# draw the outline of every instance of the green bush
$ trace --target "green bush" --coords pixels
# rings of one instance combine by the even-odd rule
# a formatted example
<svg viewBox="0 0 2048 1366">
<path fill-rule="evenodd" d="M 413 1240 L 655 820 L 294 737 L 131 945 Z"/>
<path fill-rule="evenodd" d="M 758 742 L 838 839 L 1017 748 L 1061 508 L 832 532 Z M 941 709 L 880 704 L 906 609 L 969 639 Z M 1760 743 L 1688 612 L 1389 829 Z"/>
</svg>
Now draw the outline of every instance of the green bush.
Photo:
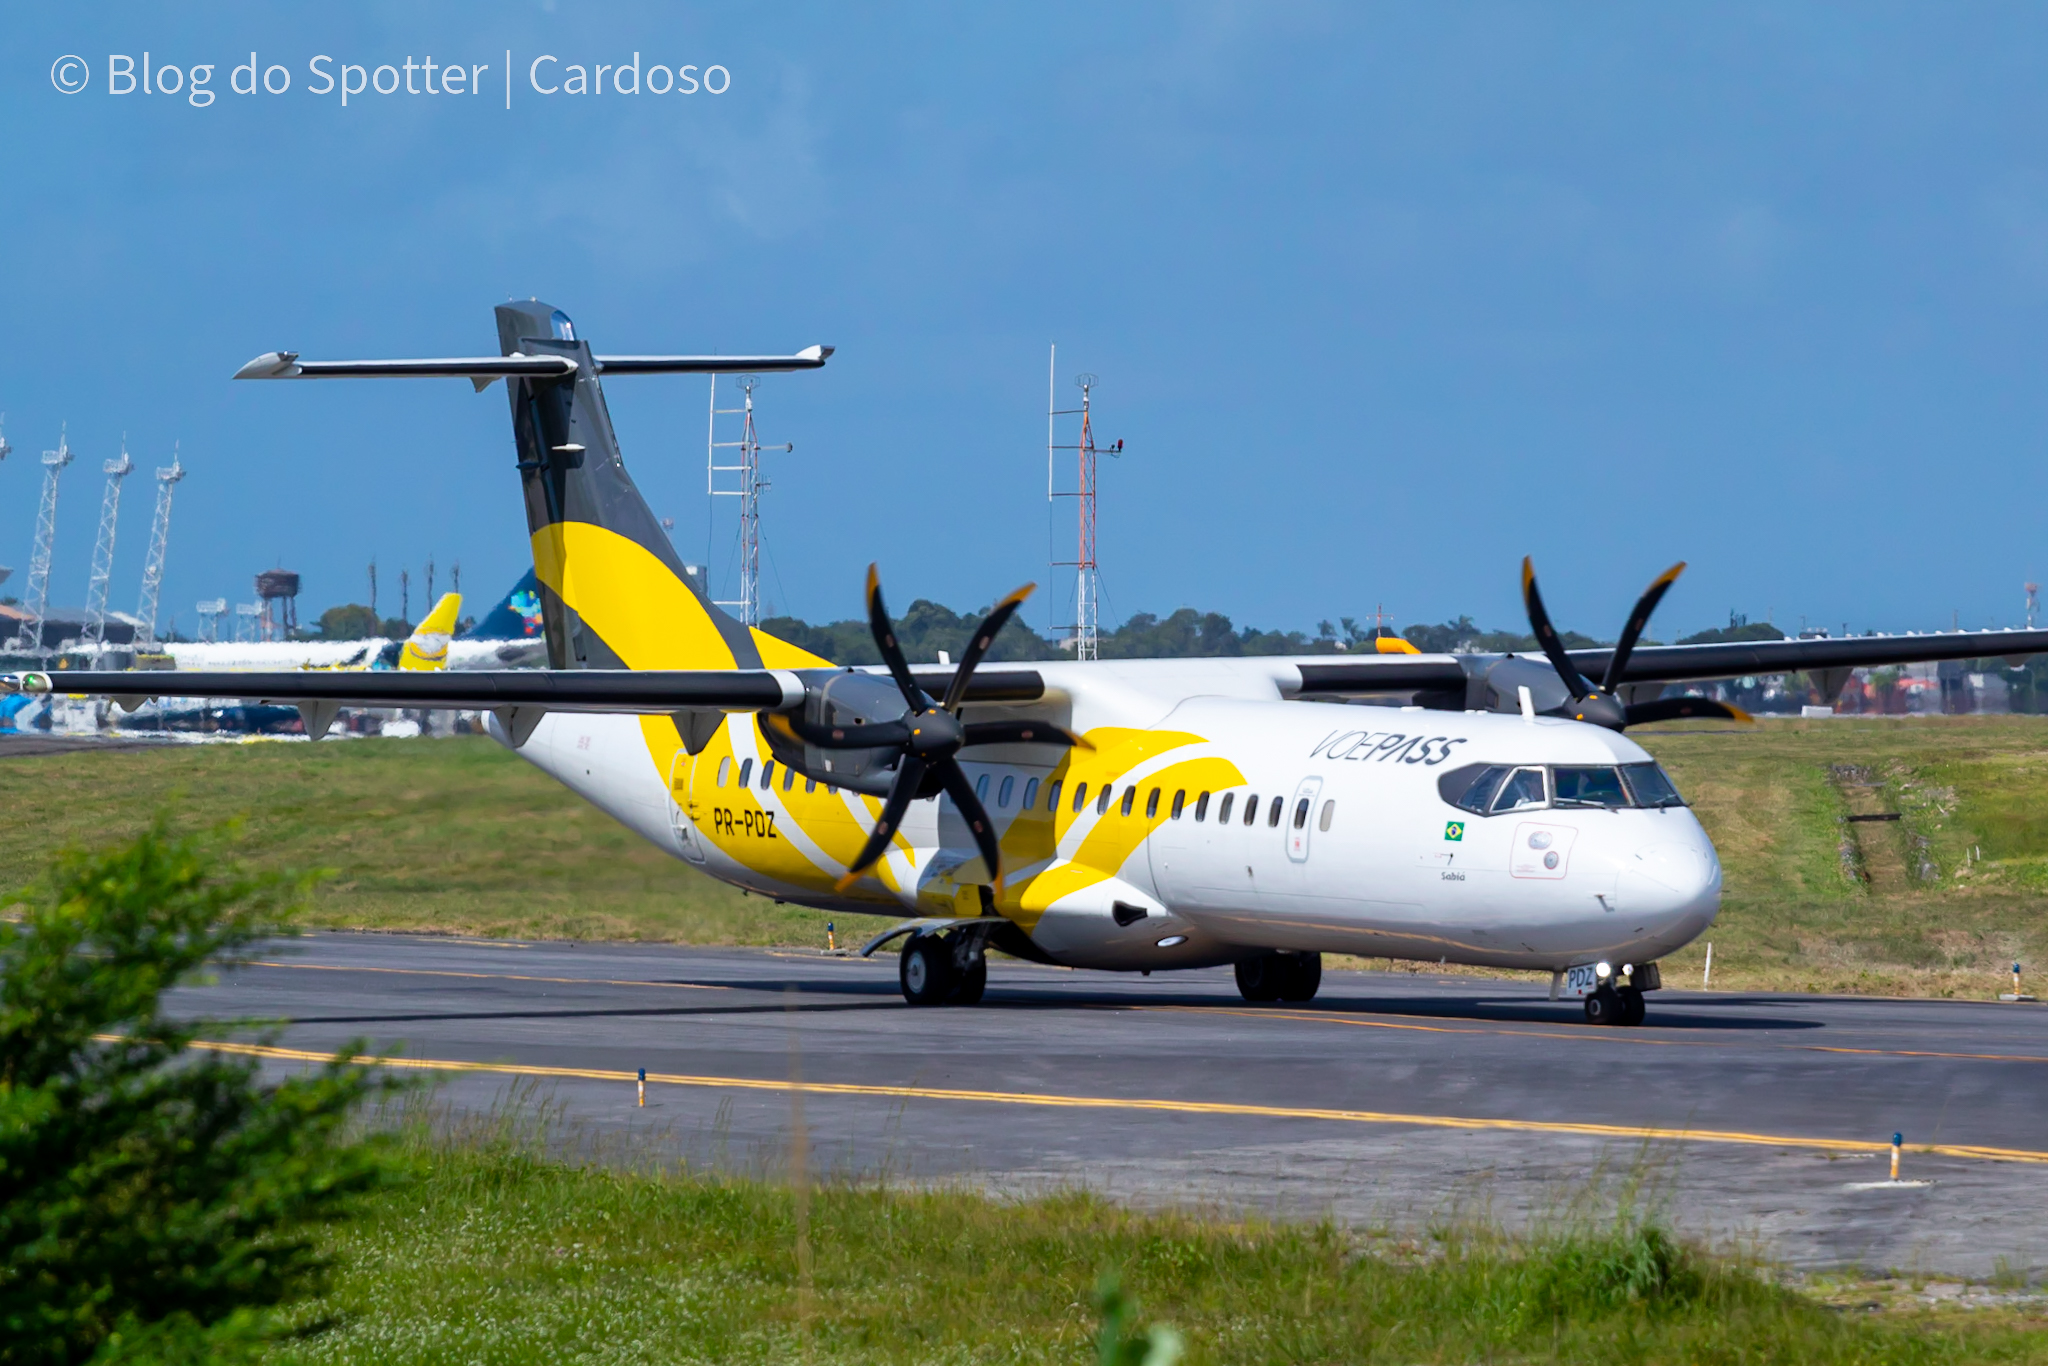
<svg viewBox="0 0 2048 1366">
<path fill-rule="evenodd" d="M 271 1332 L 271 1310 L 320 1291 L 328 1265 L 311 1236 L 389 1171 L 381 1144 L 348 1140 L 345 1122 L 364 1096 L 389 1084 L 340 1061 L 274 1085 L 261 1084 L 253 1060 L 187 1050 L 200 1023 L 165 1018 L 162 993 L 277 930 L 307 880 L 242 873 L 223 861 L 215 839 L 170 837 L 161 820 L 133 842 L 96 852 L 66 851 L 0 929 L 0 1363 L 51 1364 L 112 1359 L 207 1358 Z"/>
</svg>

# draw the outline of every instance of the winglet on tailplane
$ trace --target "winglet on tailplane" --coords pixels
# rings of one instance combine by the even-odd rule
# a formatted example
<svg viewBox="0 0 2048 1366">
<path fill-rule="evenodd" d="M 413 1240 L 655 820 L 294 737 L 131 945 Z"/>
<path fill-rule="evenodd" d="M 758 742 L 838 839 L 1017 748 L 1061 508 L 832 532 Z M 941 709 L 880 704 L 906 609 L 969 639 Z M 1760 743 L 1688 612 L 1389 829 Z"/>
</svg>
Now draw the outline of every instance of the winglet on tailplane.
<svg viewBox="0 0 2048 1366">
<path fill-rule="evenodd" d="M 500 357 L 375 361 L 305 361 L 295 352 L 270 352 L 244 365 L 236 378 L 458 377 L 470 379 L 479 391 L 502 377 L 506 382 L 550 664 L 554 668 L 647 669 L 802 668 L 829 662 L 732 619 L 696 587 L 623 465 L 600 385 L 600 374 L 767 372 L 821 369 L 833 349 L 817 345 L 791 356 L 595 356 L 563 311 L 533 299 L 496 307 Z"/>
</svg>

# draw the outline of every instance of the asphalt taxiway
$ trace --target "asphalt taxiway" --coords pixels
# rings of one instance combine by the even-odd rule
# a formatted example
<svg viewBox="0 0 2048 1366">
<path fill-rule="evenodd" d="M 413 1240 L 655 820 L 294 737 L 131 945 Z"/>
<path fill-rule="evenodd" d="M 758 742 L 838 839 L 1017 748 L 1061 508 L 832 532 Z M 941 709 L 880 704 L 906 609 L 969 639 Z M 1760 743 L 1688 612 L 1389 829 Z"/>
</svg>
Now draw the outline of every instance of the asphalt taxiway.
<svg viewBox="0 0 2048 1366">
<path fill-rule="evenodd" d="M 1078 1185 L 1142 1203 L 1204 1203 L 1403 1227 L 1459 1214 L 1525 1227 L 1611 1202 L 1632 1179 L 1686 1231 L 1758 1245 L 1791 1264 L 1985 1275 L 2048 1266 L 2048 1015 L 2039 1006 L 1663 990 L 1640 1028 L 1594 1027 L 1535 985 L 1423 974 L 1326 972 L 1319 999 L 1304 1006 L 1248 1006 L 1225 970 L 1143 977 L 1066 971 L 993 960 L 986 999 L 978 1007 L 912 1008 L 899 998 L 893 952 L 865 960 L 804 952 L 486 941 L 324 933 L 272 946 L 257 963 L 176 995 L 177 1008 L 216 1019 L 271 1019 L 268 1030 L 218 1027 L 205 1036 L 289 1069 L 357 1039 L 434 1078 L 444 1104 L 481 1111 L 538 1088 L 574 1124 L 698 1162 L 773 1172 L 792 1132 L 794 1075 L 814 1165 L 826 1173 L 959 1180 L 1013 1192 Z M 1904 1185 L 1887 1181 L 1893 1132 L 1905 1135 Z"/>
</svg>

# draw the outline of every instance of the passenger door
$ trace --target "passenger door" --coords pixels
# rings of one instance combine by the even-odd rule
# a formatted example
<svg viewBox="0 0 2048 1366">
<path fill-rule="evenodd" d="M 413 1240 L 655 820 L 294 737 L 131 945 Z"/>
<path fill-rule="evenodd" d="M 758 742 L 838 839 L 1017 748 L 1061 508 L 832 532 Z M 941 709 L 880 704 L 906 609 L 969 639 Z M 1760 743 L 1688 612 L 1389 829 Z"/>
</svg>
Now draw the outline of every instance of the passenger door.
<svg viewBox="0 0 2048 1366">
<path fill-rule="evenodd" d="M 695 806 L 688 788 L 693 767 L 693 758 L 683 748 L 677 748 L 672 760 L 668 784 L 670 822 L 680 852 L 690 862 L 700 864 L 705 862 L 706 854 L 686 808 Z"/>
</svg>

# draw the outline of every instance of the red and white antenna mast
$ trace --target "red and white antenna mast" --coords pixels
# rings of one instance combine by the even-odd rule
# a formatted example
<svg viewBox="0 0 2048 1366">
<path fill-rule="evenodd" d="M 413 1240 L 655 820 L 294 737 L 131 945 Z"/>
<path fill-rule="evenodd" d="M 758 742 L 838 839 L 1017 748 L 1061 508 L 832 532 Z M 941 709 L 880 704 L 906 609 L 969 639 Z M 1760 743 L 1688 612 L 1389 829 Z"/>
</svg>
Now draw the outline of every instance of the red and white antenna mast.
<svg viewBox="0 0 2048 1366">
<path fill-rule="evenodd" d="M 1068 632 L 1076 660 L 1099 659 L 1099 571 L 1097 555 L 1097 464 L 1100 453 L 1092 431 L 1092 390 L 1099 382 L 1097 375 L 1085 372 L 1074 379 L 1082 394 L 1080 408 L 1060 411 L 1056 407 L 1056 346 L 1049 355 L 1048 390 L 1048 498 L 1056 508 L 1059 499 L 1072 498 L 1078 507 L 1074 560 L 1053 560 L 1054 568 L 1069 567 L 1076 569 L 1075 614 L 1072 623 L 1056 624 L 1054 629 Z M 1077 480 L 1073 490 L 1059 490 L 1056 474 L 1056 451 L 1073 450 L 1077 456 Z M 1067 447 L 1056 443 L 1056 417 L 1063 415 L 1079 415 L 1080 427 L 1076 443 Z M 1105 452 L 1116 457 L 1122 450 L 1121 439 Z"/>
</svg>

